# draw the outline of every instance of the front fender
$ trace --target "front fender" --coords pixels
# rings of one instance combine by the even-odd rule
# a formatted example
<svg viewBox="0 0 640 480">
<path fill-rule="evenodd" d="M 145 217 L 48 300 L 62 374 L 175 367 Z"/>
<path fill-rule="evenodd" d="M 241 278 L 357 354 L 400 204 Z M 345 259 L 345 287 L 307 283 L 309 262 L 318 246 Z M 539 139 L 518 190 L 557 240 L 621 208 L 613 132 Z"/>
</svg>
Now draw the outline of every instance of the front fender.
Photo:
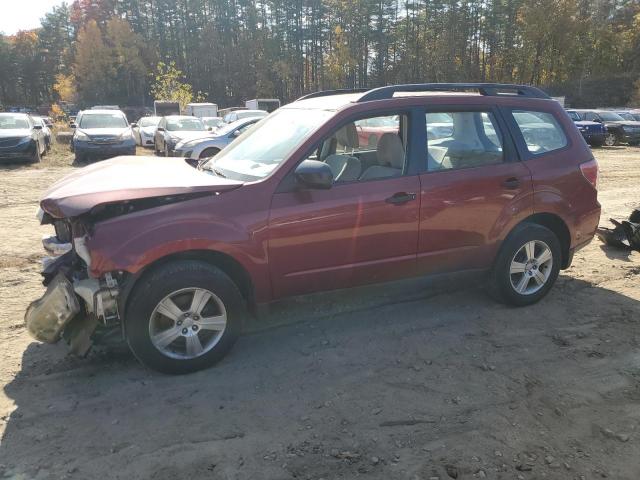
<svg viewBox="0 0 640 480">
<path fill-rule="evenodd" d="M 171 255 L 195 250 L 217 252 L 230 256 L 244 268 L 252 279 L 257 297 L 267 296 L 270 289 L 268 272 L 266 226 L 268 210 L 250 211 L 249 205 L 240 205 L 232 191 L 218 196 L 201 198 L 174 204 L 143 210 L 97 223 L 86 243 L 90 253 L 91 261 L 89 274 L 96 279 L 110 271 L 124 271 L 135 275 L 158 260 Z M 225 212 L 223 217 L 215 212 Z"/>
</svg>

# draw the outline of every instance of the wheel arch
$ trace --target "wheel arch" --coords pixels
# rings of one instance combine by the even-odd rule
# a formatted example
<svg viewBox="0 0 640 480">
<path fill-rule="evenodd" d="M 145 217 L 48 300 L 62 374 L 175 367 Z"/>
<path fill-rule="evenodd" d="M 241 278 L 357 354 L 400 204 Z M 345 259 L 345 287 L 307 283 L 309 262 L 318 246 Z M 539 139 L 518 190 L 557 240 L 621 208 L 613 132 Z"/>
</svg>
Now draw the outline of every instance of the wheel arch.
<svg viewBox="0 0 640 480">
<path fill-rule="evenodd" d="M 560 241 L 562 257 L 561 268 L 564 269 L 568 268 L 571 260 L 570 248 L 571 242 L 571 237 L 569 229 L 565 221 L 559 216 L 555 214 L 546 212 L 532 214 L 521 221 L 516 227 L 526 223 L 541 225 L 547 228 L 553 232 Z"/>
<path fill-rule="evenodd" d="M 120 293 L 119 306 L 122 318 L 126 317 L 126 311 L 128 307 L 128 301 L 132 292 L 139 283 L 158 269 L 167 264 L 175 261 L 196 260 L 204 262 L 221 269 L 234 282 L 250 309 L 255 306 L 255 290 L 253 282 L 249 273 L 238 261 L 228 254 L 219 251 L 211 250 L 189 250 L 187 251 L 176 252 L 157 259 L 142 270 L 131 276 L 127 280 Z"/>
</svg>

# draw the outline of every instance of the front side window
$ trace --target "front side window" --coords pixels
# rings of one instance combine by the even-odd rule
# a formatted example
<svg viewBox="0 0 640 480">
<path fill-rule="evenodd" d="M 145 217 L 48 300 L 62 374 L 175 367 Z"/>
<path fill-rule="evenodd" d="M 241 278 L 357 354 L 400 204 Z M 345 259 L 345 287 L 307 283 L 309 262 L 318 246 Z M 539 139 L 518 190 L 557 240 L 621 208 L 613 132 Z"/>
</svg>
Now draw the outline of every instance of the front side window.
<svg viewBox="0 0 640 480">
<path fill-rule="evenodd" d="M 512 114 L 522 134 L 529 152 L 533 154 L 537 155 L 560 149 L 566 146 L 568 142 L 566 135 L 560 125 L 552 114 L 544 112 L 516 110 L 512 110 Z"/>
<path fill-rule="evenodd" d="M 123 128 L 127 127 L 127 119 L 121 114 L 116 113 L 112 114 L 83 114 L 81 117 L 79 127 L 84 129 L 101 128 Z"/>
<path fill-rule="evenodd" d="M 408 123 L 408 116 L 400 114 L 369 117 L 350 122 L 336 130 L 321 142 L 319 146 L 308 159 L 323 161 L 331 168 L 335 182 L 339 183 L 374 180 L 397 177 L 404 175 L 407 156 L 406 142 Z"/>
<path fill-rule="evenodd" d="M 286 108 L 278 110 L 268 117 L 258 123 L 211 160 L 203 165 L 203 169 L 213 169 L 221 174 L 230 178 L 246 181 L 257 180 L 268 176 L 283 161 L 312 133 L 325 123 L 336 112 L 325 110 L 312 110 L 292 108 Z"/>
<path fill-rule="evenodd" d="M 426 114 L 427 141 L 427 171 L 437 171 L 470 168 L 501 163 L 504 157 L 502 136 L 492 113 L 476 111 L 458 111 L 454 112 L 438 112 Z"/>
</svg>

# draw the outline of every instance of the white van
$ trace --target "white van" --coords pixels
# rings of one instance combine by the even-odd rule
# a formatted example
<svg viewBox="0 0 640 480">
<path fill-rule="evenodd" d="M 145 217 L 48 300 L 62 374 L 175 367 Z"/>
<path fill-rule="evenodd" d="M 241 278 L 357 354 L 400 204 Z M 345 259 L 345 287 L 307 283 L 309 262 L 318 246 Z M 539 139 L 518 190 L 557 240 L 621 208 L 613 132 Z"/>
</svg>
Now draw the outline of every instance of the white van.
<svg viewBox="0 0 640 480">
<path fill-rule="evenodd" d="M 218 108 L 217 104 L 213 103 L 191 103 L 187 105 L 185 111 L 185 115 L 199 117 L 199 118 L 206 117 L 218 117 Z"/>
</svg>

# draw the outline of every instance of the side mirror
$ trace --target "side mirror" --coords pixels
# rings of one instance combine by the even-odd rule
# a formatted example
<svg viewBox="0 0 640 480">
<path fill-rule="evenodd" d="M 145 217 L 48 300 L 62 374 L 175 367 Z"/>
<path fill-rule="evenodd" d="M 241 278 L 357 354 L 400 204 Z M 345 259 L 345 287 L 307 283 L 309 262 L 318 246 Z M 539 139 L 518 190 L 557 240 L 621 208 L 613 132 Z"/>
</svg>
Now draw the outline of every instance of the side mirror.
<svg viewBox="0 0 640 480">
<path fill-rule="evenodd" d="M 162 127 L 157 127 L 156 131 L 160 132 L 164 132 L 166 130 Z"/>
<path fill-rule="evenodd" d="M 70 128 L 74 129 L 78 127 L 77 126 L 75 122 L 70 122 L 70 125 L 69 123 Z"/>
<path fill-rule="evenodd" d="M 34 125 L 33 129 L 36 130 L 41 130 L 43 129 L 42 125 Z"/>
<path fill-rule="evenodd" d="M 209 126 L 207 128 L 208 131 L 212 131 L 213 129 L 213 127 Z"/>
<path fill-rule="evenodd" d="M 300 163 L 294 172 L 295 177 L 298 182 L 306 187 L 314 189 L 329 189 L 333 186 L 334 180 L 332 171 L 326 163 L 314 160 L 305 160 Z"/>
<path fill-rule="evenodd" d="M 135 123 L 132 123 L 130 124 L 131 128 L 137 128 L 138 126 L 138 124 L 134 122 Z"/>
<path fill-rule="evenodd" d="M 232 136 L 237 137 L 239 137 L 240 136 L 242 132 L 239 130 L 235 130 L 232 134 Z"/>
</svg>

